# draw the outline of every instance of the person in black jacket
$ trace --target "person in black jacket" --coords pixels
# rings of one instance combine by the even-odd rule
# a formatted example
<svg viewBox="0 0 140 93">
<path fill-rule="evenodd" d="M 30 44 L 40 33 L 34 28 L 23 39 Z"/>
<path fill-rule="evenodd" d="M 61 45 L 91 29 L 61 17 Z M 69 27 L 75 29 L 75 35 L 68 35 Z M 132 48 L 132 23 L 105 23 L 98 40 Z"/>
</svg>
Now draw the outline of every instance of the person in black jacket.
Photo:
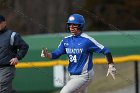
<svg viewBox="0 0 140 93">
<path fill-rule="evenodd" d="M 12 80 L 14 79 L 15 75 L 15 65 L 18 64 L 19 60 L 20 60 L 25 56 L 27 52 L 29 47 L 28 45 L 22 38 L 18 33 L 14 32 L 6 27 L 6 21 L 4 17 L 5 16 L 0 15 L 0 93 L 14 93 L 12 87 Z"/>
</svg>

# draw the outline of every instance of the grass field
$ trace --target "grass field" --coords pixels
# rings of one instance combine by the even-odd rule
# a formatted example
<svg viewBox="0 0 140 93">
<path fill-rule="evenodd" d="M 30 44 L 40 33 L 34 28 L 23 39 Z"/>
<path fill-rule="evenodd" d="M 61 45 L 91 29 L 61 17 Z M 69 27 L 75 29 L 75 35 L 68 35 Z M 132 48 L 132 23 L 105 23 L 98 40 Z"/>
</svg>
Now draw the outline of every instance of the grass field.
<svg viewBox="0 0 140 93">
<path fill-rule="evenodd" d="M 117 73 L 116 80 L 112 80 L 114 79 L 110 76 L 108 77 L 106 77 L 106 74 L 108 66 L 106 65 L 94 65 L 94 72 L 95 70 L 94 78 L 92 82 L 88 88 L 88 92 L 86 93 L 108 93 L 119 90 L 120 89 L 122 89 L 129 86 L 133 86 L 134 84 L 134 63 L 132 62 L 127 62 L 129 63 L 125 63 L 117 64 L 115 65 L 117 70 Z M 55 93 L 59 93 L 59 91 L 55 91 L 57 92 L 52 92 Z M 140 70 L 139 71 L 140 73 Z"/>
</svg>

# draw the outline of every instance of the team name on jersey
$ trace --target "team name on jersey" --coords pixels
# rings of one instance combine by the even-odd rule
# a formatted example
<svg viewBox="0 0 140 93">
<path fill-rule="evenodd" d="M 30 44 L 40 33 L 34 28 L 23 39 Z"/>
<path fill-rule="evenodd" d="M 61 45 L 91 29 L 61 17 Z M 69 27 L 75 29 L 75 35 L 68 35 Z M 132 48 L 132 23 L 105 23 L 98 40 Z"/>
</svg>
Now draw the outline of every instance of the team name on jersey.
<svg viewBox="0 0 140 93">
<path fill-rule="evenodd" d="M 83 52 L 83 49 L 81 48 L 66 48 L 66 52 L 69 54 L 78 54 Z"/>
</svg>

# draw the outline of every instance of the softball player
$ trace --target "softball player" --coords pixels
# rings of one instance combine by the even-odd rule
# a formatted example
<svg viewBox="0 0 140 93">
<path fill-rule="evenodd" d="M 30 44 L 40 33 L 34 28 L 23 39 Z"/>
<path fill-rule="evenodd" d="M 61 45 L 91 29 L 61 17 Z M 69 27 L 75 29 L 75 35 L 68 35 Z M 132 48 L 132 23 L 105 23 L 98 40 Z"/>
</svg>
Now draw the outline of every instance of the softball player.
<svg viewBox="0 0 140 93">
<path fill-rule="evenodd" d="M 41 51 L 41 57 L 46 57 L 51 59 L 55 59 L 59 57 L 63 54 L 67 54 L 67 55 L 69 59 L 68 71 L 70 76 L 70 80 L 68 82 L 62 89 L 60 93 L 86 93 L 86 89 L 92 79 L 94 74 L 93 67 L 92 59 L 93 57 L 93 52 L 99 53 L 103 53 L 105 55 L 109 65 L 109 70 L 108 68 L 107 77 L 109 73 L 113 76 L 114 80 L 115 78 L 115 72 L 116 70 L 114 66 L 111 53 L 110 54 L 109 50 L 99 43 L 93 38 L 84 33 L 83 32 L 85 21 L 83 16 L 79 14 L 73 14 L 68 18 L 67 25 L 68 29 L 71 33 L 71 35 L 64 38 L 60 43 L 58 47 L 54 52 L 48 53 L 48 52 L 47 48 Z"/>
</svg>

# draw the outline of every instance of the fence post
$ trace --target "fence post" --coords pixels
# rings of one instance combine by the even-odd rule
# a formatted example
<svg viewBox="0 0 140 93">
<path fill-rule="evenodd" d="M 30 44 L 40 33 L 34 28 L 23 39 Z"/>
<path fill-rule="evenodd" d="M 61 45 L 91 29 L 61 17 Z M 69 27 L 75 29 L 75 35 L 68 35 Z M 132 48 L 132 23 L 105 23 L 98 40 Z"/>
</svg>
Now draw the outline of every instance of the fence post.
<svg viewBox="0 0 140 93">
<path fill-rule="evenodd" d="M 135 73 L 135 93 L 139 93 L 139 76 L 138 65 L 138 61 L 134 61 L 134 65 Z"/>
</svg>

